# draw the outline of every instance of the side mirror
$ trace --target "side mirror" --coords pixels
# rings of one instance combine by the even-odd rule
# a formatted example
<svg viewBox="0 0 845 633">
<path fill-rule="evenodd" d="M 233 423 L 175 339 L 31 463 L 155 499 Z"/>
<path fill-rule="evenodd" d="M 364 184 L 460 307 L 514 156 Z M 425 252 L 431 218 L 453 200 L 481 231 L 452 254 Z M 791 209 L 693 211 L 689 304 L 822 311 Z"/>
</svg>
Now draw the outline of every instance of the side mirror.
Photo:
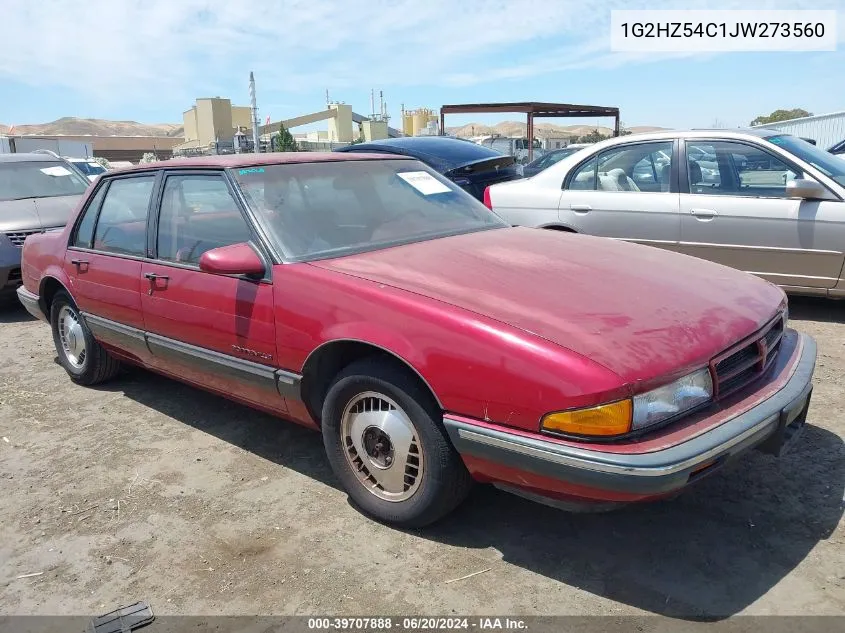
<svg viewBox="0 0 845 633">
<path fill-rule="evenodd" d="M 796 179 L 786 183 L 785 191 L 788 198 L 793 198 L 813 200 L 829 200 L 833 198 L 825 187 L 816 181 L 807 179 Z"/>
<path fill-rule="evenodd" d="M 199 260 L 200 270 L 215 274 L 260 276 L 265 273 L 265 266 L 261 259 L 249 244 L 244 242 L 209 250 L 204 253 Z"/>
</svg>

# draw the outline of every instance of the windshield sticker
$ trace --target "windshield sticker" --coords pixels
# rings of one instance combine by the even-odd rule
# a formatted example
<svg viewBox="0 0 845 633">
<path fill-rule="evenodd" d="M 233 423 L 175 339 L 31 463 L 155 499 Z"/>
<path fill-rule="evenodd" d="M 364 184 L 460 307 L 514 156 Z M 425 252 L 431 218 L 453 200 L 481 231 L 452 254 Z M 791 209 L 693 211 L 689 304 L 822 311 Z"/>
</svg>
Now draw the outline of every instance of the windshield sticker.
<svg viewBox="0 0 845 633">
<path fill-rule="evenodd" d="M 253 167 L 251 168 L 239 169 L 239 175 L 243 175 L 257 173 L 264 173 L 265 169 L 262 167 Z"/>
<path fill-rule="evenodd" d="M 397 173 L 398 176 L 425 196 L 440 193 L 448 193 L 452 190 L 428 173 L 423 171 L 415 171 L 413 172 L 403 172 Z"/>
<path fill-rule="evenodd" d="M 45 168 L 41 168 L 40 171 L 45 174 L 51 176 L 66 176 L 72 173 L 66 168 L 62 166 L 52 166 Z"/>
</svg>

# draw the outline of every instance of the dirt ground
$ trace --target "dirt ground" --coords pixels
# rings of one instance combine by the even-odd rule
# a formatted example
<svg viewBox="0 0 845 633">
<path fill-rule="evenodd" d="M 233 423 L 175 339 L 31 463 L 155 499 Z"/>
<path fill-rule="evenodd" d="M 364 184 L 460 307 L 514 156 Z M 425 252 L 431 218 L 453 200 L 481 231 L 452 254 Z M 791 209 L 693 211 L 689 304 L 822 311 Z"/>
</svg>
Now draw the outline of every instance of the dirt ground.
<svg viewBox="0 0 845 633">
<path fill-rule="evenodd" d="M 145 371 L 133 370 L 95 390 L 73 385 L 56 362 L 49 328 L 17 308 L 0 313 L 0 614 L 96 614 L 143 599 L 151 603 L 157 614 L 606 614 L 655 613 L 681 617 L 741 614 L 845 614 L 845 529 L 842 518 L 845 483 L 845 303 L 794 298 L 791 308 L 794 326 L 816 337 L 820 349 L 809 426 L 794 450 L 779 460 L 755 452 L 672 501 L 597 515 L 574 515 L 533 504 L 486 487 L 478 487 L 466 504 L 444 522 L 422 532 L 398 531 L 360 516 L 336 485 L 317 434 Z M 445 582 L 484 570 L 481 574 L 451 583 Z"/>
</svg>

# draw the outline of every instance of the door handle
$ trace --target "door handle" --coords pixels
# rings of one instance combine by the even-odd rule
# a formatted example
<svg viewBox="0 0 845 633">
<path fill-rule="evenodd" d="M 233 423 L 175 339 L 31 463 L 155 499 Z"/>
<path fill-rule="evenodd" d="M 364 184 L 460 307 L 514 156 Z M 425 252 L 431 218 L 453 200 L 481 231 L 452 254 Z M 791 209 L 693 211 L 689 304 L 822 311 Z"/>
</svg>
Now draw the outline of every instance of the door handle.
<svg viewBox="0 0 845 633">
<path fill-rule="evenodd" d="M 592 206 L 585 204 L 570 204 L 570 209 L 576 212 L 586 213 L 592 210 Z"/>
<path fill-rule="evenodd" d="M 87 265 L 89 263 L 88 260 L 72 259 L 71 264 L 77 267 L 79 267 L 83 265 Z"/>
<path fill-rule="evenodd" d="M 155 273 L 147 272 L 149 273 L 144 273 L 144 277 L 149 280 L 150 284 L 148 291 L 148 295 L 152 296 L 155 289 L 157 289 L 157 282 L 160 280 L 168 281 L 169 277 L 165 275 L 160 275 Z M 167 283 L 164 284 L 164 289 L 166 289 Z"/>
<path fill-rule="evenodd" d="M 703 221 L 710 220 L 717 216 L 718 216 L 718 212 L 712 209 L 696 208 L 690 209 L 690 213 L 698 219 Z"/>
</svg>

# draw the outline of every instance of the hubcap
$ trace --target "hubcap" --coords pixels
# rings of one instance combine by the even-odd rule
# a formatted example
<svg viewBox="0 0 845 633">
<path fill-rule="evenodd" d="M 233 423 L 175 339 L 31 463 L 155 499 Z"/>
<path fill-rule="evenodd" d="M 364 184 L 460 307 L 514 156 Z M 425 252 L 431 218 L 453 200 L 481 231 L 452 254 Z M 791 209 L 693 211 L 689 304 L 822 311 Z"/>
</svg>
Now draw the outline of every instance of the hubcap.
<svg viewBox="0 0 845 633">
<path fill-rule="evenodd" d="M 347 460 L 360 483 L 378 498 L 389 501 L 398 502 L 408 499 L 416 492 L 422 479 L 423 469 L 423 458 L 417 431 L 407 414 L 391 399 L 381 393 L 366 392 L 356 396 L 345 407 L 341 422 L 341 435 Z"/>
<path fill-rule="evenodd" d="M 71 365 L 77 368 L 81 368 L 85 364 L 86 353 L 85 340 L 79 315 L 69 306 L 65 305 L 60 310 L 58 321 L 58 327 L 62 349 L 66 358 Z"/>
</svg>

